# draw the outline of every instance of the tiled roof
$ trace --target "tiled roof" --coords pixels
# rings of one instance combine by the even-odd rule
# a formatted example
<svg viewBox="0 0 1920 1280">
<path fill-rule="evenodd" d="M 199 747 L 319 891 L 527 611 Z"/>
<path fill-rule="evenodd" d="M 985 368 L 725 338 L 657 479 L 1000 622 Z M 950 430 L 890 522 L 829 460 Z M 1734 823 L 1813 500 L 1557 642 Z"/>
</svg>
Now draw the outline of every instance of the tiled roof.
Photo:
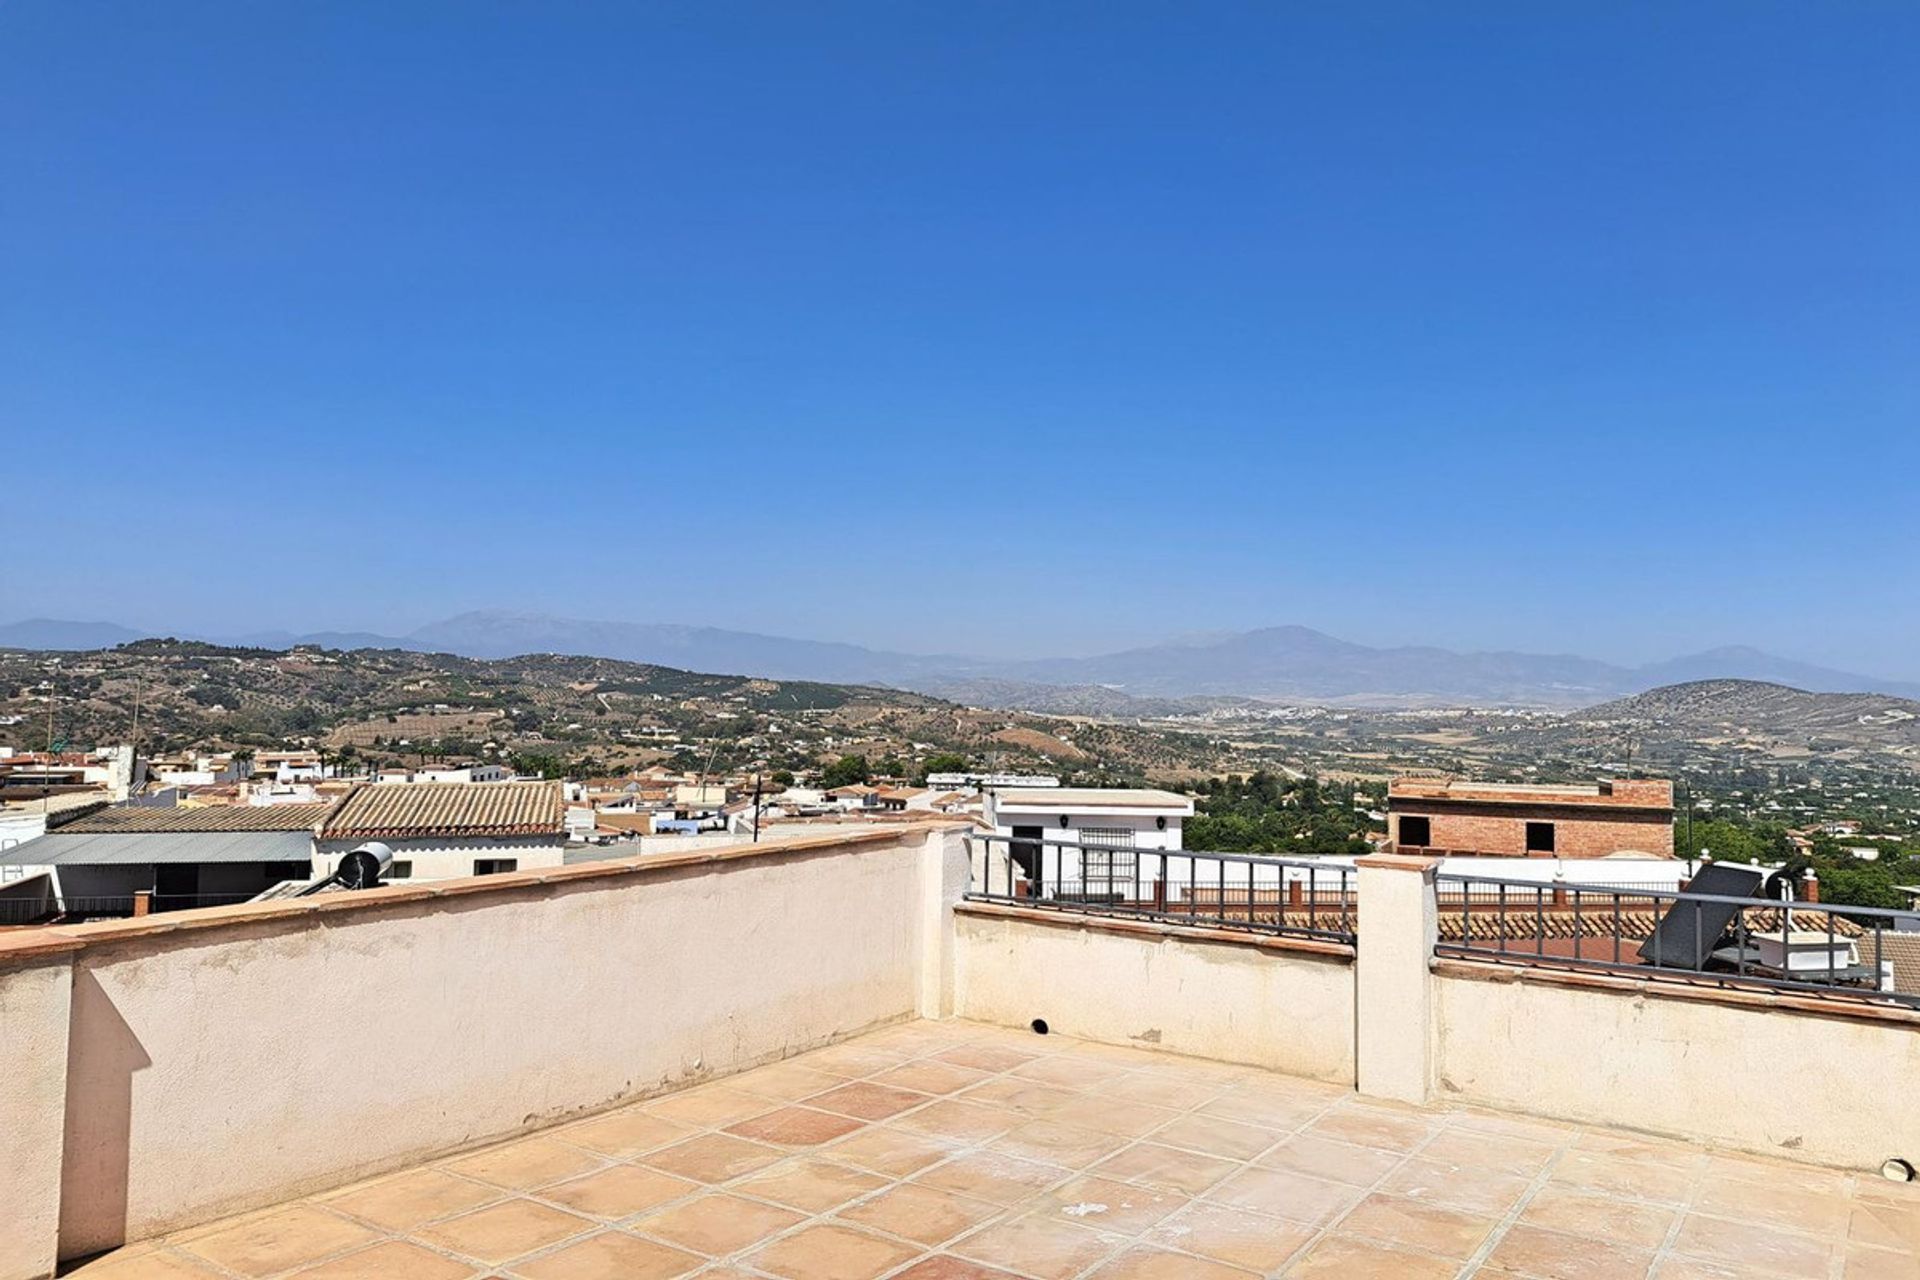
<svg viewBox="0 0 1920 1280">
<path fill-rule="evenodd" d="M 184 832 L 249 832 L 310 831 L 324 819 L 333 805 L 324 803 L 251 806 L 246 805 L 183 807 L 112 806 L 55 828 L 63 834 L 106 834 Z"/>
<path fill-rule="evenodd" d="M 564 834 L 564 806 L 558 781 L 481 783 L 435 783 L 361 786 L 340 802 L 319 832 L 324 839 L 482 835 Z"/>
</svg>

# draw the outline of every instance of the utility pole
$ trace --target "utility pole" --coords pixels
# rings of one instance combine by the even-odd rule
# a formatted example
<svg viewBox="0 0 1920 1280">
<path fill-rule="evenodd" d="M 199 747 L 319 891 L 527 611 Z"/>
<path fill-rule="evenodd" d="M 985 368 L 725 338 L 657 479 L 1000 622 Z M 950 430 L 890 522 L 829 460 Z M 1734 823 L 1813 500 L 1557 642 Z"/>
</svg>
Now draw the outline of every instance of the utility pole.
<svg viewBox="0 0 1920 1280">
<path fill-rule="evenodd" d="M 753 832 L 752 842 L 757 844 L 760 834 L 762 784 L 760 771 L 756 769 L 754 793 Z"/>
</svg>

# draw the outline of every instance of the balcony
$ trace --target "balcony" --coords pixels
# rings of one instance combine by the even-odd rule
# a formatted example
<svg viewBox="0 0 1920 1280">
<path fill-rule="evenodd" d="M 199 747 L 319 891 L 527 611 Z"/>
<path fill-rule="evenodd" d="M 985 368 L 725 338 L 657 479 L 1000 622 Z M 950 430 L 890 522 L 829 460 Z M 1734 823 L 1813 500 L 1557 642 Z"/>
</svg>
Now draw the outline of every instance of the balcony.
<svg viewBox="0 0 1920 1280">
<path fill-rule="evenodd" d="M 1042 904 L 992 890 L 958 829 L 934 825 L 739 849 L 0 934 L 0 1205 L 0 1276 L 168 1277 L 753 1276 L 785 1278 L 1378 1276 L 1876 1276 L 1920 1273 L 1920 1193 L 1878 1175 L 1881 1161 L 1920 1150 L 1920 1125 L 1906 1101 L 1920 1053 L 1912 1010 L 1798 991 L 1704 987 L 1697 981 L 1440 953 L 1433 870 L 1413 859 L 1369 859 L 1352 875 L 1357 938 L 1287 933 L 1292 904 L 1255 886 L 1242 921 L 1163 915 L 1197 901 L 1229 915 L 1232 894 L 1148 893 Z"/>
</svg>

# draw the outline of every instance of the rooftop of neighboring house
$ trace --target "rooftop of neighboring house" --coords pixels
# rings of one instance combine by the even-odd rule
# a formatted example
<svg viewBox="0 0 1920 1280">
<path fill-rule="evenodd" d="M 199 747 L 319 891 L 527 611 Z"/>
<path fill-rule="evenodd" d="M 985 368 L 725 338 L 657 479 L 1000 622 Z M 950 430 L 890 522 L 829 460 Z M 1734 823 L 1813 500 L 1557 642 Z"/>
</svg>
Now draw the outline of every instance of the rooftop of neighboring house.
<svg viewBox="0 0 1920 1280">
<path fill-rule="evenodd" d="M 310 804 L 197 806 L 193 807 L 112 806 L 78 818 L 56 828 L 63 834 L 207 833 L 226 832 L 310 832 L 319 825 L 333 806 L 329 803 Z"/>
<path fill-rule="evenodd" d="M 1592 784 L 1530 784 L 1477 782 L 1457 779 L 1401 778 L 1390 783 L 1388 799 L 1390 809 L 1412 801 L 1511 807 L 1582 807 L 1670 812 L 1673 806 L 1672 782 L 1664 779 L 1604 779 Z"/>
<path fill-rule="evenodd" d="M 1044 789 L 999 791 L 995 796 L 997 809 L 1026 808 L 1053 811 L 1069 811 L 1079 809 L 1130 809 L 1146 811 L 1167 811 L 1190 814 L 1195 810 L 1192 797 L 1164 790 L 1147 788 L 1048 788 Z"/>
<path fill-rule="evenodd" d="M 495 782 L 482 786 L 459 783 L 425 783 L 402 787 L 369 785 L 356 788 L 335 806 L 318 833 L 322 839 L 418 838 L 469 835 L 564 835 L 565 813 L 561 784 L 557 781 Z"/>
</svg>

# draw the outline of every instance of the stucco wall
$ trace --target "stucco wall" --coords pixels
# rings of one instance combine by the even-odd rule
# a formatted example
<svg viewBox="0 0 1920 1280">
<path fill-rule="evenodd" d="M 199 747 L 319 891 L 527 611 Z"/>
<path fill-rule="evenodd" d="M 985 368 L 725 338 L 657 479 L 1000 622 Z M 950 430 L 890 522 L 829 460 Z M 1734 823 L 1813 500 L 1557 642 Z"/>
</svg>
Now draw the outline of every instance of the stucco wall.
<svg viewBox="0 0 1920 1280">
<path fill-rule="evenodd" d="M 50 957 L 42 962 L 0 974 L 0 1280 L 19 1280 L 51 1274 L 55 1263 L 63 1120 L 67 1105 L 68 1028 L 72 969 L 62 958 Z"/>
<path fill-rule="evenodd" d="M 1351 958 L 1332 948 L 1309 950 L 1150 924 L 972 906 L 958 912 L 954 956 L 954 1003 L 957 1016 L 1024 1028 L 1038 1017 L 1062 1033 L 1109 1043 L 1139 1045 L 1350 1084 L 1354 1081 L 1354 972 Z"/>
<path fill-rule="evenodd" d="M 59 1170 L 59 1253 L 65 1258 L 326 1186 L 697 1079 L 784 1056 L 919 1011 L 945 981 L 937 939 L 924 938 L 928 893 L 959 894 L 965 861 L 956 839 L 919 829 L 782 850 L 740 850 L 644 864 L 597 864 L 548 873 L 314 899 L 315 906 L 253 905 L 195 913 L 186 924 L 115 922 L 50 931 L 85 944 L 71 954 L 71 1047 L 0 1048 L 51 1069 L 65 1089 L 65 1136 L 9 1132 L 22 1116 L 42 1116 L 11 1078 L 0 1082 L 0 1144 L 20 1144 Z M 34 1000 L 28 969 L 0 966 L 0 1001 Z"/>
<path fill-rule="evenodd" d="M 1920 1026 L 1909 1020 L 1823 1015 L 1778 1007 L 1763 996 L 1728 999 L 1691 993 L 1642 994 L 1647 985 L 1502 972 L 1462 977 L 1480 966 L 1442 965 L 1435 978 L 1436 1096 L 1552 1117 L 1633 1128 L 1727 1146 L 1855 1168 L 1873 1168 L 1896 1154 L 1920 1165 L 1920 1107 L 1908 1102 L 1920 1073 Z"/>
</svg>

